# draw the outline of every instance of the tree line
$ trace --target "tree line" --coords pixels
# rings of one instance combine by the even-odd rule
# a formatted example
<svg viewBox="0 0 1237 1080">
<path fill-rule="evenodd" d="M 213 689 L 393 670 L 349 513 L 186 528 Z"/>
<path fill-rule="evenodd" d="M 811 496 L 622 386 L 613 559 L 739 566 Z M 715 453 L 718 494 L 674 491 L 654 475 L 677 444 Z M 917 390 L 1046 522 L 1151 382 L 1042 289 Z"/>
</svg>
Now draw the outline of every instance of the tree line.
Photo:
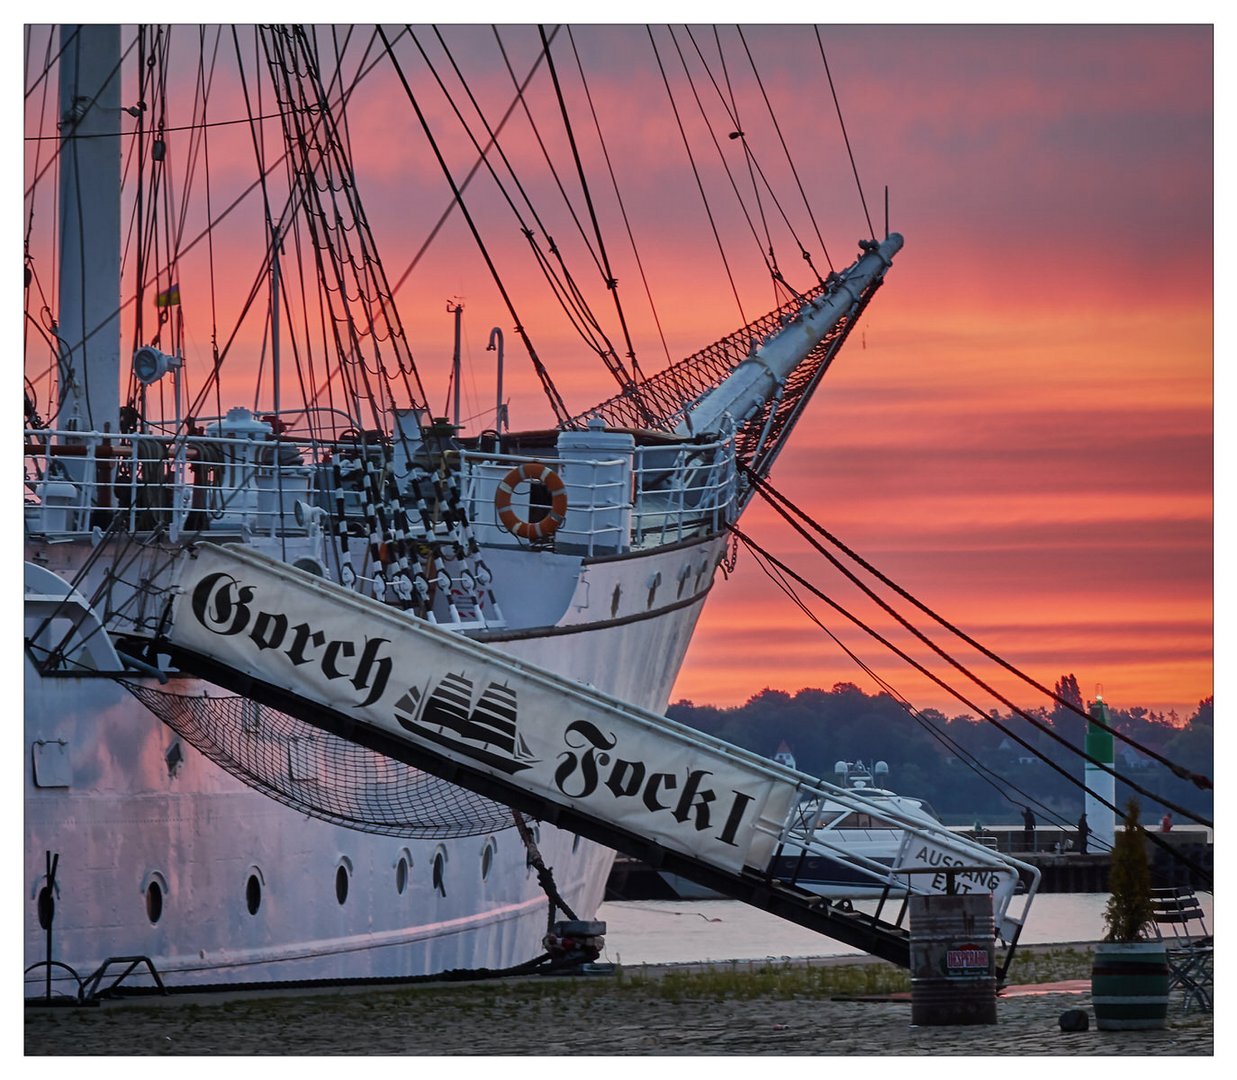
<svg viewBox="0 0 1237 1080">
<path fill-rule="evenodd" d="M 1088 722 L 1066 707 L 1022 709 L 1047 730 L 1041 730 L 1017 713 L 949 717 L 934 709 L 909 711 L 888 693 L 870 695 L 846 681 L 828 690 L 805 688 L 793 694 L 765 688 L 740 707 L 722 708 L 679 700 L 667 710 L 671 718 L 772 759 L 784 742 L 800 771 L 831 781 L 837 761 L 887 762 L 887 786 L 902 794 L 927 800 L 947 824 L 1018 824 L 1023 806 L 1031 805 L 1041 824 L 1074 824 L 1082 809 L 1084 792 L 1071 779 L 1083 780 L 1084 760 L 1076 753 L 1083 748 Z M 1213 777 L 1213 697 L 1207 697 L 1184 722 L 1175 712 L 1159 713 L 1140 707 L 1118 708 L 1108 704 L 1111 725 L 1141 747 L 1147 747 L 1190 772 Z M 1119 739 L 1115 741 L 1116 805 L 1122 808 L 1133 793 L 1121 779 L 1125 775 L 1156 796 L 1210 820 L 1213 809 L 1213 795 Z M 1076 677 L 1064 674 L 1054 687 L 1057 695 L 1083 709 Z M 1144 823 L 1158 821 L 1165 807 L 1139 794 Z M 1045 758 L 1063 767 L 1067 778 L 1045 763 Z"/>
</svg>

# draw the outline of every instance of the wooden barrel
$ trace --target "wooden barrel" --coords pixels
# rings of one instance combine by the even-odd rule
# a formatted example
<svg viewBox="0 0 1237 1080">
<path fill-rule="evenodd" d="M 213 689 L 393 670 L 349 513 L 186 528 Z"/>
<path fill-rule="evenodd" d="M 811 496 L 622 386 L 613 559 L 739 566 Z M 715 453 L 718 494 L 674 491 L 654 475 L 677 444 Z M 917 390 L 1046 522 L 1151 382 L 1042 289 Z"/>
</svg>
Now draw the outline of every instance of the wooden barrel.
<svg viewBox="0 0 1237 1080">
<path fill-rule="evenodd" d="M 993 1024 L 997 1022 L 993 905 L 990 894 L 968 894 L 960 895 L 914 895 L 909 898 L 912 1005 L 911 1024 L 927 1026 Z"/>
<path fill-rule="evenodd" d="M 1140 941 L 1129 943 L 1103 943 L 1097 946 L 1093 957 L 1092 980 L 1092 1000 L 1098 1028 L 1102 1030 L 1147 1029 L 1161 1029 L 1167 1026 L 1169 987 L 1169 973 L 1165 948 L 1161 942 Z"/>
</svg>

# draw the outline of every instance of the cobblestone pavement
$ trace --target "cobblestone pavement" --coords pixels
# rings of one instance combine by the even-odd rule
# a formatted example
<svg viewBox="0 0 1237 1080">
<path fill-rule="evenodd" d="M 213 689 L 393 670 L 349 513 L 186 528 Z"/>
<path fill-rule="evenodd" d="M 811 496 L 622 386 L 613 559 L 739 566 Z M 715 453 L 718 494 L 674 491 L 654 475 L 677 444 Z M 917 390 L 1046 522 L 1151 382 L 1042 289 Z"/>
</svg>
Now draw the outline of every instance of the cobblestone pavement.
<svg viewBox="0 0 1237 1080">
<path fill-rule="evenodd" d="M 641 988 L 617 985 L 605 979 L 541 981 L 535 994 L 509 984 L 481 984 L 269 996 L 259 995 L 104 1004 L 96 1008 L 25 1008 L 26 1055 L 502 1055 L 506 1056 L 627 1055 L 934 1055 L 951 1056 L 1214 1055 L 1212 1013 L 1182 1013 L 1176 1002 L 1166 1031 L 1100 1032 L 1092 1024 L 1087 1032 L 1063 1034 L 1057 1021 L 1064 1010 L 1089 1007 L 1089 994 L 1051 992 L 1000 999 L 997 1025 L 912 1027 L 909 1001 L 782 1000 L 774 997 L 674 1000 Z"/>
</svg>

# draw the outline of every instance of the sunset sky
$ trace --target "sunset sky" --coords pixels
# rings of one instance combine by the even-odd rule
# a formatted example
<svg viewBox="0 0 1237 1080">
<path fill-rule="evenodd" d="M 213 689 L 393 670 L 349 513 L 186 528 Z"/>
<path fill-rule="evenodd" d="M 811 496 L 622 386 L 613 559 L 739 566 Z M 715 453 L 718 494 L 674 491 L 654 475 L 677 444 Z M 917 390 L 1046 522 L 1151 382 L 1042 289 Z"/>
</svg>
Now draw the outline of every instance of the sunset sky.
<svg viewBox="0 0 1237 1080">
<path fill-rule="evenodd" d="M 1072 671 L 1086 696 L 1188 715 L 1213 688 L 1213 35 L 1210 26 L 822 26 L 820 30 L 875 232 L 884 234 L 884 188 L 889 187 L 889 224 L 907 243 L 773 472 L 772 483 L 885 573 L 987 646 L 1046 685 Z M 677 359 L 740 327 L 777 303 L 760 251 L 725 181 L 683 74 L 679 46 L 754 215 L 740 143 L 717 118 L 718 96 L 681 26 L 653 34 L 701 168 L 742 304 L 734 301 L 644 27 L 578 27 L 572 31 L 672 359 Z M 877 685 L 799 612 L 742 551 L 736 572 L 714 589 L 672 698 L 733 706 L 761 689 Z M 445 403 L 453 297 L 465 304 L 466 410 L 476 430 L 492 423 L 493 354 L 484 351 L 491 326 L 504 326 L 513 427 L 543 426 L 550 414 L 457 213 L 396 295 L 435 412 Z M 743 31 L 834 266 L 847 266 L 867 228 L 812 26 L 747 26 Z M 384 65 L 359 91 L 349 121 L 359 185 L 390 279 L 400 279 L 449 196 L 404 93 Z M 535 343 L 573 412 L 611 396 L 615 383 L 535 292 L 524 239 L 505 204 L 481 178 L 467 197 Z M 626 312 L 646 372 L 666 365 L 567 40 L 562 33 L 553 45 Z M 746 138 L 820 272 L 828 269 L 736 31 L 709 27 L 692 27 L 715 78 L 731 80 Z M 488 27 L 443 27 L 442 34 L 488 116 L 502 115 L 513 89 Z M 911 702 L 956 715 L 970 710 L 862 638 L 824 605 L 804 597 L 824 622 Z M 544 177 L 537 143 L 514 120 L 502 143 L 566 254 L 581 247 Z M 840 598 L 834 575 L 757 499 L 742 524 L 761 545 Z M 189 259 L 181 280 L 191 375 L 201 381 L 210 340 L 209 308 L 187 290 Z M 396 48 L 432 124 L 446 131 L 455 123 L 407 37 Z M 574 192 L 577 186 L 544 69 L 529 89 L 543 99 L 537 121 Z M 251 147 L 211 143 L 212 185 L 252 174 Z M 812 277 L 765 199 L 779 264 L 796 288 L 811 287 Z M 587 257 L 573 263 L 622 352 L 614 309 Z M 503 30 L 513 67 L 522 79 L 536 52 L 535 28 Z M 221 232 L 216 265 L 253 243 L 253 226 L 237 220 Z M 459 134 L 443 134 L 443 150 L 457 176 L 476 158 Z M 211 117 L 245 116 L 241 97 L 217 90 Z M 234 296 L 253 279 L 249 254 L 229 285 Z M 247 325 L 236 348 L 259 349 L 260 330 Z M 436 64 L 443 58 L 431 30 L 416 31 Z M 1018 704 L 1045 704 L 1019 689 Z M 982 707 L 1004 707 L 974 690 Z"/>
<path fill-rule="evenodd" d="M 1212 688 L 1212 168 L 1211 37 L 1205 28 L 933 28 L 856 30 L 839 34 L 830 56 L 864 178 L 891 188 L 891 219 L 908 243 L 867 318 L 866 351 L 849 345 L 810 414 L 811 427 L 779 464 L 774 483 L 885 572 L 992 649 L 1046 684 L 1071 671 L 1089 698 L 1102 683 L 1107 701 L 1189 712 Z M 737 578 L 713 598 L 677 691 L 696 700 L 741 699 L 753 666 L 774 686 L 830 685 L 835 677 L 872 687 L 742 559 Z M 893 661 L 877 669 L 917 705 L 935 704 L 951 715 L 967 710 Z M 756 506 L 745 524 L 776 553 L 797 551 L 785 528 Z M 887 83 L 868 63 L 878 56 L 889 65 Z"/>
</svg>

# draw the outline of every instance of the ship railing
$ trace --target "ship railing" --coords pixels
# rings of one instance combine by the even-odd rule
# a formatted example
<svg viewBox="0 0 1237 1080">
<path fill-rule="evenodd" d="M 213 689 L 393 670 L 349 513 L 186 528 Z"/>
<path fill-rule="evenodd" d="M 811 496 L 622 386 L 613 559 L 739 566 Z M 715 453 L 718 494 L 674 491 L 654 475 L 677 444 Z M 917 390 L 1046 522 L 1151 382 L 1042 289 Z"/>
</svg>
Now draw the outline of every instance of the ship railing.
<svg viewBox="0 0 1237 1080">
<path fill-rule="evenodd" d="M 889 895 L 906 897 L 911 893 L 992 892 L 996 930 L 1009 945 L 1017 941 L 1041 877 L 1038 868 L 987 848 L 937 822 L 910 815 L 884 801 L 875 802 L 850 789 L 841 789 L 820 781 L 819 786 L 801 785 L 800 809 L 788 817 L 781 831 L 769 871 L 787 884 L 813 878 L 812 860 L 824 859 Z M 824 808 L 826 799 L 832 809 L 835 805 L 857 813 L 866 813 L 904 835 L 893 861 L 857 849 L 844 830 L 828 829 Z"/>
<path fill-rule="evenodd" d="M 630 547 L 632 507 L 631 460 L 624 456 L 584 459 L 547 455 L 518 455 L 465 451 L 461 453 L 461 495 L 477 541 L 484 546 L 513 546 L 521 542 L 502 522 L 497 501 L 503 483 L 512 488 L 509 508 L 519 522 L 536 524 L 551 514 L 553 493 L 544 486 L 523 480 L 515 484 L 513 475 L 527 465 L 546 466 L 561 480 L 566 501 L 565 517 L 556 529 L 545 528 L 545 541 L 552 537 L 555 550 L 592 555 L 624 552 Z"/>
<path fill-rule="evenodd" d="M 354 461 L 358 455 L 382 454 L 381 446 L 369 447 L 346 439 L 315 444 L 300 438 L 209 434 L 176 437 L 152 434 L 115 435 L 29 428 L 25 434 L 25 527 L 27 534 L 54 542 L 97 537 L 103 533 L 146 534 L 163 528 L 174 542 L 184 535 L 243 540 L 263 546 L 265 538 L 310 537 L 295 562 L 318 574 L 325 569 L 312 538 L 334 530 L 327 520 L 329 509 L 341 504 L 350 520 L 359 522 L 365 513 L 364 496 L 357 478 L 338 488 L 332 459 Z M 469 562 L 438 557 L 434 562 L 438 581 L 445 574 L 450 584 L 436 589 L 424 617 L 454 629 L 492 628 L 506 624 L 501 611 L 486 590 L 468 576 Z M 355 587 L 388 602 L 408 606 L 397 587 L 366 565 L 354 568 Z"/>
<path fill-rule="evenodd" d="M 648 547 L 678 542 L 697 536 L 719 532 L 737 517 L 739 497 L 734 438 L 711 443 L 637 447 L 633 469 L 634 487 L 633 546 Z"/>
<path fill-rule="evenodd" d="M 519 455 L 468 451 L 461 453 L 462 495 L 479 543 L 512 546 L 519 542 L 500 520 L 496 500 L 503 482 L 513 488 L 509 508 L 520 522 L 537 522 L 552 510 L 547 494 L 528 482 L 512 483 L 523 465 L 548 466 L 563 483 L 567 503 L 563 522 L 552 533 L 555 550 L 595 556 L 659 546 L 721 531 L 738 512 L 738 480 L 732 438 L 718 443 L 635 447 L 631 456 Z"/>
<path fill-rule="evenodd" d="M 310 500 L 315 468 L 304 463 L 313 453 L 291 441 L 210 435 L 172 437 L 153 434 L 116 435 L 27 428 L 24 447 L 26 532 L 64 539 L 89 536 L 94 528 L 114 524 L 117 514 L 128 532 L 146 532 L 163 526 L 175 535 L 182 531 L 269 534 L 294 528 L 296 502 Z"/>
</svg>

